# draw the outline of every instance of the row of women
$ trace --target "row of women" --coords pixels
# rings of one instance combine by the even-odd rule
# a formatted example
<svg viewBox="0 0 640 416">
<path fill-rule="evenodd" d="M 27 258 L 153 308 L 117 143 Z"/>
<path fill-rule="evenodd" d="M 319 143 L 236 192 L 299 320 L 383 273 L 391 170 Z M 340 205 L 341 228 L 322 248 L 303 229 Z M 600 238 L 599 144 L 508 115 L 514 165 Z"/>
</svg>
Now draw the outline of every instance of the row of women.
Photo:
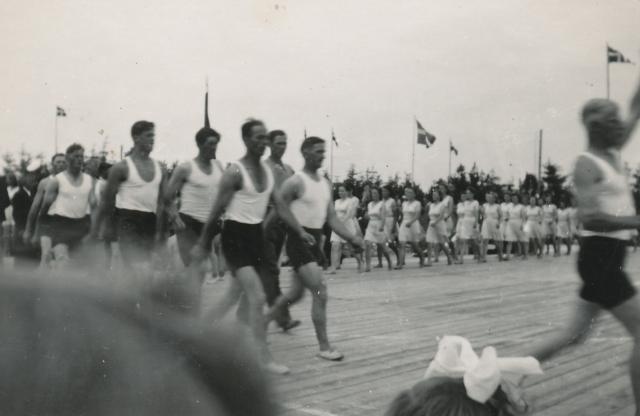
<svg viewBox="0 0 640 416">
<path fill-rule="evenodd" d="M 382 256 L 386 259 L 388 269 L 394 268 L 391 254 L 395 252 L 397 261 L 394 269 L 402 269 L 405 265 L 406 252 L 409 247 L 419 258 L 420 267 L 429 266 L 438 261 L 440 251 L 446 255 L 448 264 L 463 264 L 465 256 L 471 252 L 478 262 L 486 262 L 489 244 L 494 243 L 498 261 L 509 261 L 514 255 L 525 260 L 531 253 L 541 259 L 546 245 L 546 255 L 552 247 L 554 256 L 560 256 L 562 244 L 566 245 L 566 255 L 570 254 L 580 226 L 574 204 L 562 200 L 557 207 L 552 201 L 552 196 L 548 194 L 541 197 L 504 190 L 502 201 L 498 201 L 498 193 L 488 192 L 485 196 L 486 203 L 480 204 L 476 199 L 472 190 L 468 189 L 462 194 L 458 203 L 454 202 L 452 185 L 434 187 L 422 203 L 416 199 L 416 192 L 411 188 L 405 188 L 402 200 L 394 199 L 388 188 L 370 189 L 370 202 L 361 204 L 349 185 L 340 185 L 338 189 L 339 198 L 335 202 L 335 210 L 340 220 L 353 232 L 364 234 L 364 238 L 367 243 L 363 259 L 361 253 L 354 252 L 336 233 L 331 236 L 331 267 L 328 272 L 334 274 L 340 267 L 341 258 L 345 253 L 353 255 L 358 262 L 359 270 L 371 271 L 372 256 L 378 255 L 378 268 L 382 267 Z M 357 216 L 359 206 L 363 208 L 366 225 L 361 228 Z"/>
</svg>

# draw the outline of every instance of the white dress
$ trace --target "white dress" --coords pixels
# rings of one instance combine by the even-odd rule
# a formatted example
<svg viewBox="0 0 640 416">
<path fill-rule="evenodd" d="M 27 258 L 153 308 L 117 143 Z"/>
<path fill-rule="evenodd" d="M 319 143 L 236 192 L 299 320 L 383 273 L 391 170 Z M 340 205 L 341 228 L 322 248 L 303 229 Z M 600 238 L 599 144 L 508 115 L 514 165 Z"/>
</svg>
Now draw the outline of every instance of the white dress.
<svg viewBox="0 0 640 416">
<path fill-rule="evenodd" d="M 523 222 L 522 218 L 524 209 L 524 206 L 520 204 L 513 205 L 509 207 L 508 215 L 509 217 L 506 236 L 506 240 L 510 242 L 526 242 L 529 240 L 523 230 Z"/>
<path fill-rule="evenodd" d="M 477 214 L 479 209 L 479 205 L 477 201 L 465 201 L 462 205 L 463 211 L 462 224 L 460 230 L 460 238 L 464 240 L 475 239 L 476 235 L 477 223 Z"/>
<path fill-rule="evenodd" d="M 526 214 L 527 220 L 524 226 L 524 230 L 526 234 L 528 239 L 542 239 L 544 235 L 541 224 L 542 216 L 541 208 L 537 206 L 526 206 Z"/>
<path fill-rule="evenodd" d="M 557 211 L 557 207 L 553 204 L 547 204 L 542 207 L 543 212 L 542 233 L 544 237 L 553 236 L 555 235 L 556 228 L 555 219 L 555 215 Z"/>
<path fill-rule="evenodd" d="M 403 215 L 402 222 L 399 227 L 399 233 L 398 238 L 401 243 L 412 242 L 416 243 L 420 241 L 421 237 L 421 227 L 419 222 L 419 218 L 421 211 L 421 203 L 415 199 L 413 202 L 406 201 L 402 203 L 402 213 Z M 414 220 L 410 227 L 407 227 L 407 223 Z"/>
<path fill-rule="evenodd" d="M 571 236 L 570 218 L 570 214 L 569 209 L 559 209 L 557 213 L 558 217 L 558 221 L 556 231 L 556 236 L 563 239 L 568 238 Z"/>
<path fill-rule="evenodd" d="M 500 229 L 499 216 L 500 218 L 500 206 L 497 204 L 493 204 L 485 203 L 483 207 L 484 218 L 481 230 L 482 239 L 487 240 L 502 241 L 502 235 Z"/>
<path fill-rule="evenodd" d="M 379 244 L 384 244 L 387 240 L 387 236 L 384 230 L 380 231 L 380 227 L 384 227 L 385 214 L 384 201 L 372 202 L 374 201 L 368 203 L 367 210 L 369 220 L 364 239 L 368 242 Z"/>
<path fill-rule="evenodd" d="M 337 217 L 343 224 L 350 233 L 356 233 L 356 224 L 350 214 L 352 203 L 349 199 L 337 199 L 334 204 L 336 215 Z M 347 242 L 334 232 L 333 232 L 331 236 L 331 242 L 337 242 L 343 243 Z"/>
<path fill-rule="evenodd" d="M 429 225 L 426 234 L 426 239 L 427 243 L 437 244 L 443 242 L 447 235 L 446 222 L 444 218 L 446 213 L 447 205 L 443 202 L 439 202 L 437 203 L 432 203 L 429 208 Z"/>
</svg>

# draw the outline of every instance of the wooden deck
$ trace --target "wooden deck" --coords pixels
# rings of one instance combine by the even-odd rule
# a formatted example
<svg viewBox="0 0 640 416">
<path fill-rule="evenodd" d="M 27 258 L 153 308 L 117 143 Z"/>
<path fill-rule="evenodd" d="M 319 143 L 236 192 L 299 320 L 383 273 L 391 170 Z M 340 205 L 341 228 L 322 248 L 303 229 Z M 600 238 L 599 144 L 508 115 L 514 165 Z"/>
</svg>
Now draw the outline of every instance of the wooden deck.
<svg viewBox="0 0 640 416">
<path fill-rule="evenodd" d="M 331 341 L 346 357 L 342 363 L 331 363 L 315 358 L 317 346 L 309 313 L 310 296 L 291 309 L 292 316 L 303 321 L 303 325 L 286 335 L 272 328 L 268 337 L 276 360 L 291 367 L 291 375 L 274 378 L 283 404 L 283 416 L 343 416 L 382 414 L 396 393 L 420 380 L 436 348 L 436 337 L 448 334 L 466 336 L 476 348 L 492 344 L 502 356 L 515 355 L 533 340 L 539 339 L 561 327 L 575 299 L 578 282 L 573 257 L 498 263 L 493 259 L 482 265 L 471 263 L 460 266 L 436 265 L 432 268 L 418 269 L 414 264 L 404 271 L 376 271 L 358 275 L 350 262 L 338 275 L 329 277 L 329 332 Z M 600 319 L 584 345 L 564 352 L 544 365 L 545 375 L 530 379 L 524 385 L 538 415 L 633 415 L 633 401 L 626 366 L 632 343 L 619 324 L 605 313 Z M 627 267 L 632 276 L 640 276 L 640 255 L 630 254 Z M 290 274 L 285 268 L 282 274 L 283 286 L 287 285 Z M 224 283 L 215 283 L 209 287 L 219 293 Z"/>
</svg>

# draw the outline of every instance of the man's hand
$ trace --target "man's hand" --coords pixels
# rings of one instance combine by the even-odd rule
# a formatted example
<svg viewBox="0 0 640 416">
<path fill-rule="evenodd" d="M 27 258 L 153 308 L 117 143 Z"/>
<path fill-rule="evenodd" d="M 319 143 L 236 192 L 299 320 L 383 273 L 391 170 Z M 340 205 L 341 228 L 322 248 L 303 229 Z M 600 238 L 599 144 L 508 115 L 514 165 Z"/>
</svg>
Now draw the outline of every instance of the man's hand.
<svg viewBox="0 0 640 416">
<path fill-rule="evenodd" d="M 358 236 L 354 236 L 350 241 L 350 245 L 351 244 L 356 247 L 357 247 L 362 250 L 365 247 L 363 238 Z"/>
<path fill-rule="evenodd" d="M 207 250 L 200 244 L 202 243 L 196 243 L 190 252 L 191 259 L 192 263 L 199 263 L 203 261 L 205 261 L 204 260 L 208 254 Z"/>
<path fill-rule="evenodd" d="M 181 218 L 180 215 L 176 215 L 176 216 L 172 218 L 172 222 L 176 231 L 181 231 L 185 229 L 186 227 L 185 223 L 184 222 Z"/>
<path fill-rule="evenodd" d="M 23 241 L 25 245 L 29 245 L 31 242 L 31 237 L 32 237 L 30 232 L 25 230 L 22 237 L 23 237 Z"/>
<path fill-rule="evenodd" d="M 316 244 L 316 241 L 314 236 L 310 234 L 303 230 L 300 235 L 300 237 L 304 242 L 310 246 L 312 246 Z"/>
</svg>

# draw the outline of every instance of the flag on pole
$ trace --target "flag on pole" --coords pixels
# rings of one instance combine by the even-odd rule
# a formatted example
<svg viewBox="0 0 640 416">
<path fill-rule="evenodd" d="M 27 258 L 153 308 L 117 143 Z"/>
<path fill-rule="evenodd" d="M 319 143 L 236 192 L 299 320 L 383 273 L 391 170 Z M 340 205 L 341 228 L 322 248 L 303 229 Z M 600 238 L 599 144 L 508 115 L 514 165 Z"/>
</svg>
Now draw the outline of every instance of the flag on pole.
<svg viewBox="0 0 640 416">
<path fill-rule="evenodd" d="M 64 109 L 58 106 L 56 108 L 56 116 L 59 117 L 66 117 L 67 115 Z"/>
<path fill-rule="evenodd" d="M 331 136 L 332 142 L 336 145 L 334 146 L 339 147 L 338 144 L 338 142 L 332 130 L 332 138 Z"/>
<path fill-rule="evenodd" d="M 417 126 L 417 143 L 419 144 L 423 144 L 428 148 L 435 142 L 436 138 L 435 136 L 426 131 L 419 121 L 416 120 Z"/>
<path fill-rule="evenodd" d="M 608 63 L 629 63 L 633 64 L 634 63 L 627 58 L 620 52 L 608 46 L 607 47 Z"/>
<path fill-rule="evenodd" d="M 208 112 L 208 79 L 206 84 L 205 101 L 205 106 L 204 113 L 205 111 L 204 118 L 204 126 L 208 128 L 210 127 L 210 122 Z"/>
<path fill-rule="evenodd" d="M 450 142 L 450 152 L 451 152 L 455 153 L 456 157 L 458 155 L 458 151 L 456 147 L 454 147 Z"/>
</svg>

